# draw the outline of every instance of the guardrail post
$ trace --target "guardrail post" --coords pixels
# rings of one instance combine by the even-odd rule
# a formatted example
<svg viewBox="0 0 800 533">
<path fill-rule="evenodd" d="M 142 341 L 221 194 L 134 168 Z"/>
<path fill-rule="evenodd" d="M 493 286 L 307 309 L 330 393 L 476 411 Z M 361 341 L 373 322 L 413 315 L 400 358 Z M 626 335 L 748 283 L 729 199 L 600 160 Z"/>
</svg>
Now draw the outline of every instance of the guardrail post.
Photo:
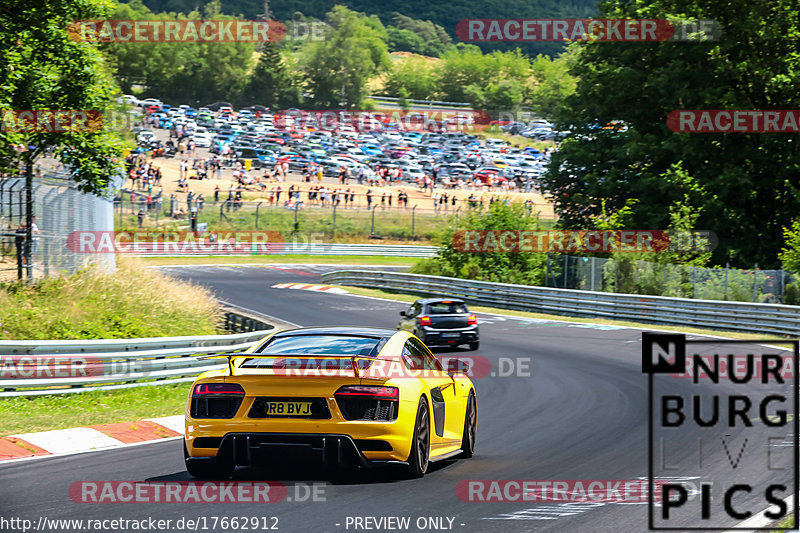
<svg viewBox="0 0 800 533">
<path fill-rule="evenodd" d="M 416 203 L 412 209 L 412 217 L 411 234 L 411 238 L 414 239 L 415 231 L 415 211 L 417 207 Z"/>
<path fill-rule="evenodd" d="M 375 212 L 375 208 L 378 206 L 376 205 L 372 207 L 371 222 L 371 224 L 370 235 L 374 235 L 374 228 Z"/>
<path fill-rule="evenodd" d="M 724 293 L 724 300 L 727 300 L 728 284 L 728 278 L 729 262 L 726 262 L 725 272 Z"/>
<path fill-rule="evenodd" d="M 754 266 L 754 273 L 753 292 L 752 301 L 756 303 L 757 295 L 757 282 L 758 270 L 758 266 L 757 262 Z"/>
<path fill-rule="evenodd" d="M 256 206 L 255 215 L 255 229 L 258 229 L 259 215 L 259 211 L 260 205 L 264 202 L 258 202 Z"/>
</svg>

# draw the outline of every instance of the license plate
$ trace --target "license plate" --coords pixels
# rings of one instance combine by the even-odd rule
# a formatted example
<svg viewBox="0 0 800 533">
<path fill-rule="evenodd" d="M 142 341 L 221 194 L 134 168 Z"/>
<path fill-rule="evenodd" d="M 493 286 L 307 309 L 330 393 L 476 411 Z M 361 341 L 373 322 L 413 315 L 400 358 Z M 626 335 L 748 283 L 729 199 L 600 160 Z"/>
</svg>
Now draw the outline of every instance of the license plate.
<svg viewBox="0 0 800 533">
<path fill-rule="evenodd" d="M 312 402 L 285 402 L 271 401 L 265 403 L 265 414 L 268 415 L 297 416 L 306 416 L 311 414 L 311 408 Z"/>
<path fill-rule="evenodd" d="M 460 337 L 460 333 L 456 332 L 454 333 L 443 333 L 440 335 L 444 338 L 456 338 Z"/>
</svg>

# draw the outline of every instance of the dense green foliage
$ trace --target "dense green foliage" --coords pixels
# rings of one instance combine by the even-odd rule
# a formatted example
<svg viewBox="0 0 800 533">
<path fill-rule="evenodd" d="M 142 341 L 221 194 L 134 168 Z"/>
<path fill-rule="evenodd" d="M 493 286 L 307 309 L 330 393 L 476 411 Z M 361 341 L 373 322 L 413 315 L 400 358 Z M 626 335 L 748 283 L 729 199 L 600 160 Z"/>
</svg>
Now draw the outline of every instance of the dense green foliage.
<svg viewBox="0 0 800 533">
<path fill-rule="evenodd" d="M 609 43 L 582 43 L 572 73 L 578 77 L 578 86 L 560 119 L 562 128 L 573 126 L 575 134 L 555 153 L 545 185 L 553 194 L 564 227 L 585 227 L 605 199 L 612 210 L 621 208 L 630 199 L 637 199 L 629 228 L 665 228 L 669 223 L 670 207 L 689 193 L 688 204 L 703 208 L 696 227 L 715 231 L 720 241 L 712 262 L 769 267 L 777 266 L 782 230 L 800 210 L 797 177 L 800 173 L 800 140 L 796 134 L 763 133 L 674 133 L 667 128 L 666 116 L 675 109 L 796 109 L 800 103 L 799 43 L 800 23 L 796 0 L 773 0 L 755 3 L 745 0 L 716 0 L 700 2 L 693 0 L 638 0 L 624 3 L 609 2 L 602 5 L 602 14 L 609 17 L 666 18 L 691 15 L 723 22 L 724 32 L 718 41 L 639 43 L 634 46 Z M 674 163 L 678 163 L 695 187 L 670 175 Z M 613 121 L 623 121 L 628 130 L 599 129 Z"/>
<path fill-rule="evenodd" d="M 461 1 L 441 3 L 413 0 L 349 0 L 337 2 L 355 11 L 378 15 L 384 24 L 395 29 L 389 32 L 394 42 L 406 42 L 419 43 L 400 30 L 407 30 L 423 37 L 422 41 L 426 43 L 424 34 L 419 32 L 417 26 L 408 27 L 397 21 L 395 13 L 416 19 L 418 24 L 427 21 L 448 33 L 451 38 L 455 38 L 455 27 L 459 20 L 474 18 L 582 18 L 594 16 L 598 0 L 491 0 L 480 2 Z M 311 0 L 299 4 L 291 0 L 273 0 L 269 4 L 273 17 L 281 21 L 290 20 L 298 10 L 308 16 L 322 19 L 335 3 L 330 0 Z M 500 50 L 512 50 L 519 45 L 526 52 L 534 56 L 540 53 L 555 55 L 563 50 L 563 43 L 483 43 L 479 46 L 485 51 Z M 209 0 L 144 0 L 145 5 L 154 11 L 172 11 L 189 12 L 205 4 Z M 264 12 L 262 0 L 225 0 L 223 8 L 224 13 L 255 17 Z M 407 50 L 433 56 L 437 45 L 425 52 L 418 50 Z M 391 51 L 403 50 L 407 48 L 392 48 Z"/>
<path fill-rule="evenodd" d="M 123 92 L 130 94 L 135 83 L 147 85 L 148 93 L 167 101 L 178 100 L 182 103 L 205 104 L 239 94 L 248 81 L 248 74 L 253 67 L 256 47 L 254 43 L 241 42 L 223 43 L 112 43 L 101 46 L 114 60 L 117 70 L 117 76 Z M 203 12 L 191 11 L 186 14 L 165 13 L 153 14 L 137 0 L 129 4 L 121 3 L 117 5 L 111 19 L 164 19 L 168 20 L 227 19 L 233 18 L 219 14 L 220 0 L 206 4 Z"/>
<path fill-rule="evenodd" d="M 105 3 L 99 0 L 65 0 L 57 2 L 23 2 L 11 9 L 4 6 L 0 13 L 0 110 L 86 110 L 106 111 L 115 107 L 112 97 L 117 89 L 104 59 L 95 46 L 72 39 L 67 30 L 74 20 L 103 18 L 108 15 Z M 122 148 L 122 140 L 107 129 L 95 131 L 14 132 L 2 128 L 0 132 L 0 172 L 16 170 L 25 158 L 35 158 L 51 147 L 60 150 L 64 162 L 74 167 L 74 179 L 85 191 L 100 191 L 108 185 Z M 28 149 L 21 154 L 14 148 L 21 145 Z"/>
<path fill-rule="evenodd" d="M 311 43 L 303 53 L 303 67 L 308 78 L 308 84 L 316 104 L 325 107 L 335 107 L 343 105 L 348 108 L 362 106 L 366 95 L 366 83 L 368 79 L 387 69 L 390 64 L 386 44 L 386 30 L 377 17 L 364 17 L 337 4 L 325 19 L 328 24 L 323 40 Z"/>
<path fill-rule="evenodd" d="M 436 257 L 422 260 L 410 269 L 413 273 L 445 276 L 496 282 L 542 285 L 544 281 L 546 258 L 545 253 L 519 253 L 507 252 L 465 253 L 454 243 L 454 235 L 464 230 L 531 230 L 540 228 L 538 217 L 527 212 L 523 204 L 500 201 L 490 205 L 488 210 L 471 209 L 462 215 L 452 219 L 450 224 L 441 232 L 438 243 L 441 248 Z"/>
</svg>

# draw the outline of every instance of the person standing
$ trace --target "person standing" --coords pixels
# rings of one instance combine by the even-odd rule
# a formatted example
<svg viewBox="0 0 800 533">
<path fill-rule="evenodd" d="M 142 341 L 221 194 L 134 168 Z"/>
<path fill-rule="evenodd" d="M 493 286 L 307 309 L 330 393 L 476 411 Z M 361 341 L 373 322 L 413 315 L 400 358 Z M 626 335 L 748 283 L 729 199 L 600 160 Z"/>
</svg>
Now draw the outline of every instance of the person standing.
<svg viewBox="0 0 800 533">
<path fill-rule="evenodd" d="M 220 189 L 218 183 L 216 186 L 215 184 L 214 195 L 214 202 L 215 204 L 218 203 L 219 199 Z"/>
</svg>

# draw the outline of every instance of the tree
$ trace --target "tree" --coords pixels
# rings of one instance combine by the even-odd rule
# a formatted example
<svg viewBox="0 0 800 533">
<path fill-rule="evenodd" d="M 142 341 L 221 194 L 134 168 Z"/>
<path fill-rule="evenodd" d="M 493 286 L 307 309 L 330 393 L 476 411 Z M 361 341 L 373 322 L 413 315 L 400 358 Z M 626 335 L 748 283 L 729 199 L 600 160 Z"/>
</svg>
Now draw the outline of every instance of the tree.
<svg viewBox="0 0 800 533">
<path fill-rule="evenodd" d="M 15 110 L 84 110 L 105 111 L 116 107 L 112 97 L 118 90 L 105 59 L 94 44 L 73 40 L 68 33 L 68 27 L 75 20 L 107 18 L 108 14 L 105 3 L 99 0 L 64 0 L 59 2 L 17 2 L 13 9 L 6 7 L 0 8 L 0 75 L 0 113 Z M 82 191 L 101 192 L 108 186 L 120 167 L 118 159 L 121 153 L 123 143 L 119 135 L 105 127 L 92 132 L 87 129 L 63 132 L 27 132 L 9 131 L 0 128 L 0 171 L 12 171 L 33 160 L 48 149 L 54 149 L 72 172 L 72 177 Z M 15 149 L 20 146 L 25 147 L 21 153 Z"/>
<path fill-rule="evenodd" d="M 465 214 L 454 218 L 438 239 L 440 247 L 436 257 L 422 260 L 411 269 L 414 273 L 446 276 L 497 282 L 542 285 L 544 281 L 546 257 L 545 253 L 491 252 L 479 253 L 467 253 L 454 246 L 453 238 L 456 232 L 470 230 L 515 230 L 519 231 L 540 229 L 538 217 L 528 213 L 522 203 L 508 203 L 499 201 L 489 205 L 488 211 L 471 209 Z"/>
<path fill-rule="evenodd" d="M 538 115 L 548 117 L 556 115 L 560 110 L 566 98 L 575 92 L 576 79 L 569 74 L 569 69 L 574 62 L 578 49 L 573 46 L 554 59 L 540 54 L 532 61 L 531 70 L 535 83 L 530 96 L 530 105 Z"/>
<path fill-rule="evenodd" d="M 302 99 L 300 81 L 295 71 L 281 54 L 276 43 L 264 43 L 254 70 L 250 76 L 246 87 L 239 98 L 242 105 L 251 105 L 258 104 L 270 107 L 278 107 L 285 108 L 299 106 Z"/>
<path fill-rule="evenodd" d="M 573 134 L 554 155 L 543 183 L 555 200 L 562 227 L 581 227 L 597 212 L 601 199 L 608 199 L 611 209 L 623 206 L 628 198 L 639 199 L 631 223 L 635 227 L 660 228 L 669 224 L 669 207 L 683 196 L 679 186 L 661 178 L 676 160 L 705 190 L 712 191 L 721 200 L 706 206 L 697 225 L 717 232 L 720 244 L 712 258 L 717 264 L 729 259 L 741 265 L 777 266 L 781 230 L 800 209 L 797 177 L 800 172 L 800 143 L 785 134 L 713 133 L 672 133 L 665 124 L 668 113 L 681 109 L 795 109 L 800 101 L 800 74 L 797 51 L 800 29 L 796 0 L 772 0 L 758 4 L 744 0 L 658 0 L 654 2 L 601 3 L 601 18 L 678 18 L 690 13 L 699 18 L 724 21 L 725 29 L 717 41 L 636 43 L 582 43 L 572 74 L 579 79 L 576 89 L 557 119 L 560 129 L 572 128 Z"/>
<path fill-rule="evenodd" d="M 322 42 L 309 43 L 304 49 L 304 68 L 315 104 L 324 107 L 338 107 L 342 105 L 349 108 L 362 106 L 366 94 L 366 83 L 368 79 L 387 69 L 389 65 L 389 58 L 385 41 L 387 37 L 385 29 L 377 17 L 367 17 L 337 4 L 326 16 L 329 27 Z"/>
<path fill-rule="evenodd" d="M 194 103 L 209 103 L 216 100 L 236 100 L 238 95 L 247 84 L 248 73 L 252 67 L 256 43 L 242 42 L 210 43 L 185 43 L 165 42 L 161 43 L 109 43 L 101 46 L 115 65 L 120 83 L 126 92 L 130 92 L 134 84 L 145 85 L 144 94 L 166 100 Z M 187 14 L 165 13 L 153 14 L 139 0 L 135 0 L 130 4 L 118 4 L 113 15 L 114 19 L 157 19 L 164 20 L 235 19 L 230 16 L 220 14 L 220 1 L 215 0 L 206 4 L 202 13 L 193 10 Z"/>
<path fill-rule="evenodd" d="M 394 97 L 400 95 L 403 90 L 407 91 L 409 99 L 422 99 L 430 98 L 434 95 L 436 88 L 436 76 L 434 68 L 430 62 L 419 56 L 412 56 L 393 62 L 389 71 L 384 85 L 383 94 Z"/>
<path fill-rule="evenodd" d="M 785 243 L 779 255 L 783 268 L 795 273 L 800 273 L 800 219 L 794 219 L 790 226 L 783 227 L 783 234 Z"/>
<path fill-rule="evenodd" d="M 445 30 L 440 26 L 435 24 L 429 20 L 419 20 L 394 12 L 392 18 L 393 26 L 387 27 L 388 39 L 387 44 L 392 51 L 407 51 L 424 55 L 439 56 L 451 45 L 452 40 Z"/>
<path fill-rule="evenodd" d="M 443 99 L 453 101 L 468 101 L 478 108 L 509 111 L 521 105 L 526 99 L 529 91 L 530 63 L 527 57 L 517 50 L 512 52 L 495 52 L 485 55 L 476 47 L 471 45 L 459 46 L 449 49 L 441 58 L 437 85 Z"/>
</svg>

